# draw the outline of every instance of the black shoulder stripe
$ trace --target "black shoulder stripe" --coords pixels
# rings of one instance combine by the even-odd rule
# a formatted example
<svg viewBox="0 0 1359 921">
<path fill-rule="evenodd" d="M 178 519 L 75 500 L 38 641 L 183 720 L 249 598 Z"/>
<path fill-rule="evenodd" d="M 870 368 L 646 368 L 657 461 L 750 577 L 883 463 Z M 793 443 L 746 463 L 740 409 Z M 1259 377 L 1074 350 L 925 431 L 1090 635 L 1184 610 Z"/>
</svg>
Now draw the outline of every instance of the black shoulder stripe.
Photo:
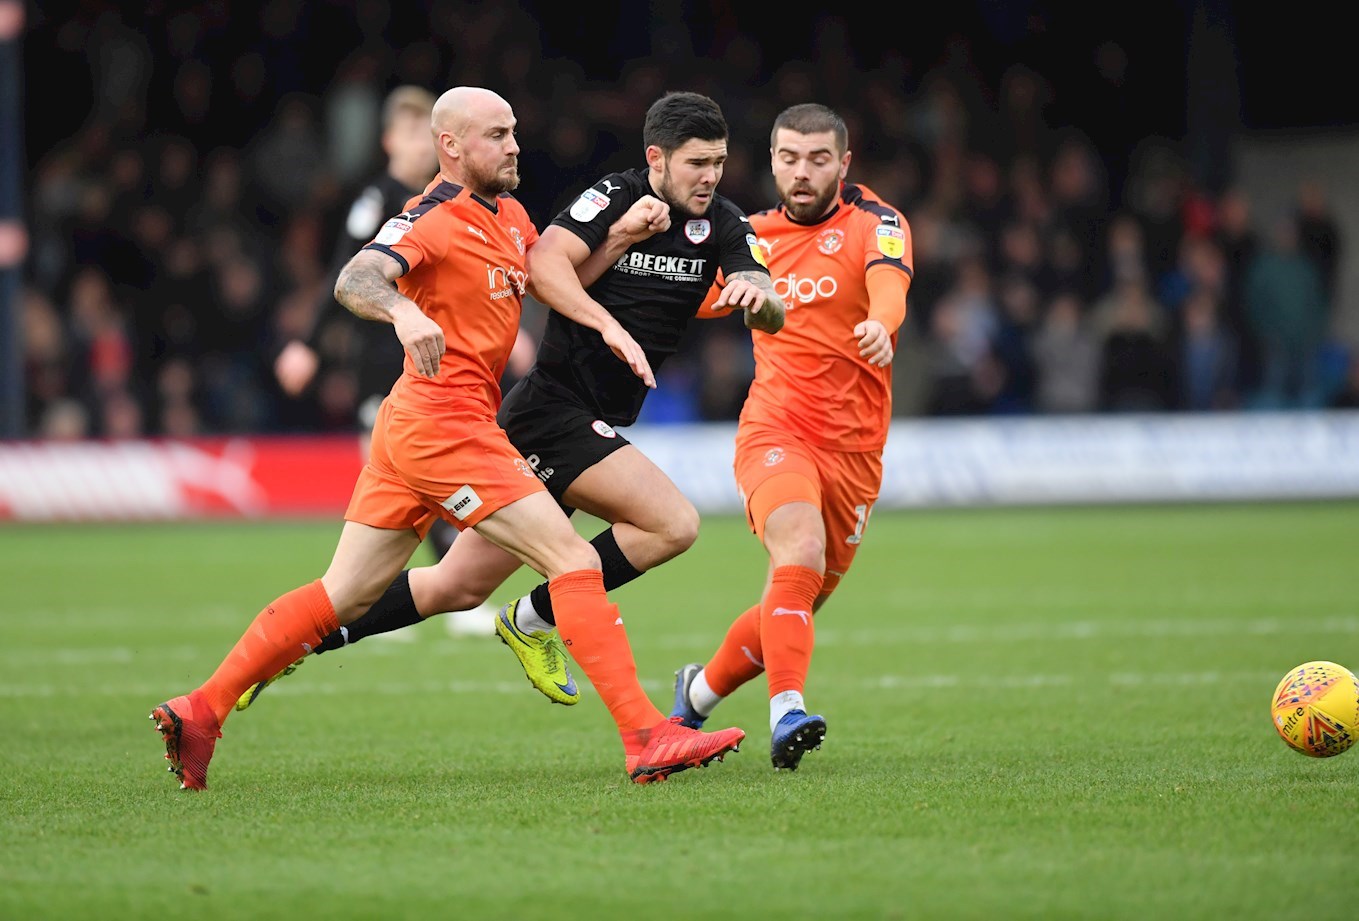
<svg viewBox="0 0 1359 921">
<path fill-rule="evenodd" d="M 875 259 L 865 266 L 865 271 L 879 264 L 886 264 L 900 269 L 913 279 L 913 269 L 909 266 L 897 259 L 884 257 L 884 258 Z"/>
<path fill-rule="evenodd" d="M 412 208 L 405 212 L 405 216 L 412 221 L 432 209 L 440 203 L 454 199 L 463 190 L 461 186 L 446 181 L 440 183 L 433 188 Z"/>
<path fill-rule="evenodd" d="M 384 244 L 374 243 L 370 243 L 363 247 L 364 250 L 372 250 L 381 252 L 389 256 L 398 262 L 401 266 L 403 275 L 410 271 L 410 267 L 408 261 L 396 251 Z"/>
<path fill-rule="evenodd" d="M 900 226 L 900 218 L 896 210 L 875 199 L 871 199 L 865 196 L 859 186 L 846 183 L 841 200 L 857 209 L 874 215 L 881 222 Z"/>
</svg>

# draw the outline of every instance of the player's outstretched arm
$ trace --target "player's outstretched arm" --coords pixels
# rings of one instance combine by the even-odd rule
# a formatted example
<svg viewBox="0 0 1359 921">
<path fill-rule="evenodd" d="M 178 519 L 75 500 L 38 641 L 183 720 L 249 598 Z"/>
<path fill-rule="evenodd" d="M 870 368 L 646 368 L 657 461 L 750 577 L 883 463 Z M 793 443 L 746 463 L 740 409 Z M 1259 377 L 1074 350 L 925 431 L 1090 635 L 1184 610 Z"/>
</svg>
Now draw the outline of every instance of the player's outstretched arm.
<svg viewBox="0 0 1359 921">
<path fill-rule="evenodd" d="M 784 326 L 786 309 L 782 299 L 775 293 L 771 278 L 765 273 L 754 271 L 740 271 L 728 276 L 720 294 L 709 308 L 714 311 L 744 309 L 746 328 L 776 334 Z"/>
<path fill-rule="evenodd" d="M 362 250 L 353 257 L 340 272 L 334 291 L 336 300 L 358 317 L 392 324 L 403 347 L 411 357 L 418 372 L 428 378 L 437 374 L 445 346 L 443 330 L 413 302 L 399 293 L 393 283 L 402 273 L 401 266 L 395 259 L 373 250 Z"/>
</svg>

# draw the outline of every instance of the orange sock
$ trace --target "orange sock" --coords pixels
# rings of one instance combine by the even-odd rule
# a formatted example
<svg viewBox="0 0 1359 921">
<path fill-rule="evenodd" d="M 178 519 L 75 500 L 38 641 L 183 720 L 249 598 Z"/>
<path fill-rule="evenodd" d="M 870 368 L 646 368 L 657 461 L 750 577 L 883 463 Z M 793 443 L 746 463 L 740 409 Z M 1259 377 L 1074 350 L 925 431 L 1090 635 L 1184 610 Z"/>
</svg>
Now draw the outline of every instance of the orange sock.
<svg viewBox="0 0 1359 921">
<path fill-rule="evenodd" d="M 760 616 L 761 606 L 757 604 L 740 615 L 731 625 L 722 643 L 704 668 L 704 678 L 713 692 L 723 697 L 728 696 L 739 687 L 762 673 L 764 668 L 760 631 Z"/>
<path fill-rule="evenodd" d="M 199 689 L 217 716 L 219 725 L 224 722 L 242 693 L 253 684 L 271 677 L 319 644 L 322 638 L 338 628 L 337 616 L 320 579 L 281 596 L 263 609 L 210 678 Z"/>
<path fill-rule="evenodd" d="M 813 605 L 823 583 L 822 574 L 810 568 L 799 566 L 780 566 L 774 570 L 760 609 L 760 634 L 770 696 L 786 691 L 802 692 L 810 664 L 814 642 Z"/>
<path fill-rule="evenodd" d="M 549 590 L 558 630 L 570 652 L 603 700 L 621 731 L 647 728 L 664 721 L 665 717 L 648 697 L 638 681 L 635 662 L 617 606 L 607 600 L 601 570 L 588 569 L 566 573 L 549 582 Z"/>
</svg>

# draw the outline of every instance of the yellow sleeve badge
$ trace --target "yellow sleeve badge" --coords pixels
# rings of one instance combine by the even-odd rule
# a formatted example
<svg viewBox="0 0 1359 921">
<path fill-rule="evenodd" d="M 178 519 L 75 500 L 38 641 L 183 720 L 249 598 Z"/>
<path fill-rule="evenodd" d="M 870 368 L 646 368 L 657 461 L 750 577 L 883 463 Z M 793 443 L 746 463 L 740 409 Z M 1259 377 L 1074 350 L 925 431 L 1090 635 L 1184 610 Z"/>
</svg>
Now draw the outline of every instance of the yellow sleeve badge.
<svg viewBox="0 0 1359 921">
<path fill-rule="evenodd" d="M 767 269 L 768 266 L 763 249 L 755 235 L 747 233 L 745 238 L 748 246 L 753 257 L 759 264 Z"/>
<path fill-rule="evenodd" d="M 890 258 L 899 259 L 904 256 L 905 248 L 905 235 L 903 230 L 899 227 L 879 224 L 876 228 L 876 240 L 878 250 L 884 255 Z"/>
</svg>

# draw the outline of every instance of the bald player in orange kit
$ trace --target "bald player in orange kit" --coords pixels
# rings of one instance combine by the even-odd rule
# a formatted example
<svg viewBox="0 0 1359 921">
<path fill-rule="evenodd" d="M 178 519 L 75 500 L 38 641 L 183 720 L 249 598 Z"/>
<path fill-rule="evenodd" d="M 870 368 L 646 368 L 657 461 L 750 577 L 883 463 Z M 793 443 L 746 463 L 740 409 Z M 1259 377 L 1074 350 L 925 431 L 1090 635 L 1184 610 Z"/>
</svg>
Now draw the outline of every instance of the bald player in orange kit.
<svg viewBox="0 0 1359 921">
<path fill-rule="evenodd" d="M 621 616 L 604 591 L 599 555 L 579 534 L 498 424 L 499 382 L 514 343 L 538 234 L 523 206 L 508 193 L 519 185 L 515 115 L 506 100 L 488 89 L 463 86 L 448 90 L 435 102 L 431 123 L 440 174 L 345 265 L 336 284 L 336 299 L 359 317 L 391 324 L 406 353 L 402 375 L 383 402 L 373 428 L 370 458 L 358 478 L 331 563 L 321 578 L 278 597 L 261 611 L 209 679 L 193 691 L 156 706 L 150 716 L 163 738 L 170 767 L 186 789 L 204 789 L 221 726 L 245 689 L 276 674 L 339 627 L 363 615 L 404 567 L 437 517 L 477 532 L 547 578 L 561 636 L 612 715 L 622 739 L 628 776 L 639 784 L 712 761 L 735 749 L 745 734 L 737 728 L 704 734 L 665 718 L 641 688 Z M 652 375 L 643 350 L 621 326 L 581 291 L 578 299 L 553 298 L 552 308 L 598 332 L 615 355 L 648 383 Z"/>
<path fill-rule="evenodd" d="M 770 697 L 771 761 L 776 769 L 796 769 L 806 751 L 819 747 L 827 731 L 824 716 L 808 713 L 803 696 L 814 643 L 814 613 L 823 605 L 852 564 L 881 485 L 882 458 L 891 412 L 891 363 L 904 314 L 913 261 L 909 226 L 901 214 L 864 186 L 845 181 L 851 157 L 845 123 L 834 111 L 814 103 L 790 106 L 777 117 L 771 135 L 771 165 L 781 204 L 749 216 L 787 312 L 785 326 L 777 337 L 753 331 L 756 372 L 737 427 L 735 474 L 750 526 L 770 555 L 769 573 L 760 601 L 737 618 L 709 662 L 686 665 L 676 673 L 673 717 L 696 729 L 738 687 L 766 671 Z"/>
</svg>

